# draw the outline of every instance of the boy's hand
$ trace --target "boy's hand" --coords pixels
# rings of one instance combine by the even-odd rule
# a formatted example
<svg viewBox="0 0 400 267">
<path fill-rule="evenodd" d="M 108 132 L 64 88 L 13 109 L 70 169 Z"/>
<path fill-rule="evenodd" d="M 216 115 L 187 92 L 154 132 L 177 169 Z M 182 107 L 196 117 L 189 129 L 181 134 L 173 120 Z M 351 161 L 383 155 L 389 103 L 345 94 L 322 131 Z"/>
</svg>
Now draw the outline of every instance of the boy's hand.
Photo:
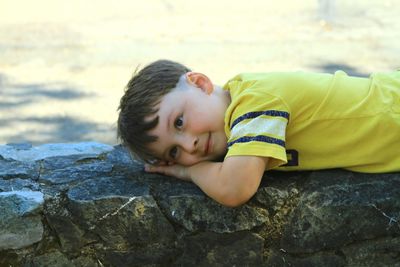
<svg viewBox="0 0 400 267">
<path fill-rule="evenodd" d="M 188 171 L 188 167 L 186 166 L 181 165 L 177 164 L 163 164 L 155 165 L 145 164 L 145 171 L 151 173 L 159 173 L 170 176 L 173 176 L 180 179 L 188 181 L 191 181 Z"/>
</svg>

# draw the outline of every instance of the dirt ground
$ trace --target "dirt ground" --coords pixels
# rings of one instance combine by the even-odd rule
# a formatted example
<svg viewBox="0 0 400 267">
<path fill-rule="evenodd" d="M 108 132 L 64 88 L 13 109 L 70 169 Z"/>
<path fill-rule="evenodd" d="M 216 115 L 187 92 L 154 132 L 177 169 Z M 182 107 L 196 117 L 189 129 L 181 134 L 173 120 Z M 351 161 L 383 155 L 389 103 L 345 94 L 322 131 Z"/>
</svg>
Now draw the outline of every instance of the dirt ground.
<svg viewBox="0 0 400 267">
<path fill-rule="evenodd" d="M 124 0 L 114 1 L 104 0 L 70 1 L 52 0 L 0 0 L 0 144 L 26 142 L 37 144 L 52 142 L 73 142 L 93 140 L 110 144 L 116 144 L 115 124 L 117 117 L 117 107 L 125 85 L 136 67 L 160 58 L 168 58 L 184 63 L 195 70 L 206 73 L 217 84 L 222 84 L 236 73 L 246 71 L 302 70 L 332 72 L 338 68 L 355 75 L 367 75 L 374 71 L 386 71 L 400 68 L 400 4 L 398 0 L 310 0 L 296 1 L 286 0 L 276 1 L 254 0 L 241 1 L 223 0 L 216 1 L 168 0 Z"/>
</svg>

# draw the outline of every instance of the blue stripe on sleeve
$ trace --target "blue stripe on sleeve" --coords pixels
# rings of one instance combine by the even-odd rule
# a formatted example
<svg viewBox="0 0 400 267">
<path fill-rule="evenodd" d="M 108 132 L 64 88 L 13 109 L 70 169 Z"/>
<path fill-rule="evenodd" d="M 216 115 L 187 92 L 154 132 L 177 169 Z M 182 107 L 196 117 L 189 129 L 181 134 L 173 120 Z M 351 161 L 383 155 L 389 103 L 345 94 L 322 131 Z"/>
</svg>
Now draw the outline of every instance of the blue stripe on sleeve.
<svg viewBox="0 0 400 267">
<path fill-rule="evenodd" d="M 232 128 L 240 122 L 246 119 L 249 119 L 257 117 L 262 115 L 266 115 L 276 117 L 282 117 L 288 120 L 289 120 L 289 113 L 284 111 L 272 110 L 265 110 L 267 111 L 263 111 L 251 112 L 247 113 L 237 118 L 232 124 L 230 128 L 232 131 Z"/>
<path fill-rule="evenodd" d="M 259 136 L 247 136 L 241 137 L 233 141 L 229 142 L 228 143 L 228 148 L 234 144 L 237 143 L 245 143 L 253 141 L 263 142 L 280 145 L 280 146 L 285 147 L 285 141 L 275 138 L 267 136 L 261 135 L 257 135 Z"/>
</svg>

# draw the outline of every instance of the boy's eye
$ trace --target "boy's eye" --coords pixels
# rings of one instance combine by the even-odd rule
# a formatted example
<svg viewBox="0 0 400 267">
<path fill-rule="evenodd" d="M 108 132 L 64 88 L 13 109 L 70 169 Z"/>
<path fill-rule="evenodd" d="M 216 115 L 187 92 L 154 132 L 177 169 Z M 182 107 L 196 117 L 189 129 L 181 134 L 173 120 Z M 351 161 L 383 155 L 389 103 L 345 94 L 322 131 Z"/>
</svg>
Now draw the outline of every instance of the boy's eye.
<svg viewBox="0 0 400 267">
<path fill-rule="evenodd" d="M 177 147 L 176 146 L 174 147 L 170 150 L 169 155 L 172 159 L 175 159 L 177 155 Z"/>
<path fill-rule="evenodd" d="M 183 126 L 183 116 L 179 116 L 175 121 L 175 127 L 180 128 Z"/>
</svg>

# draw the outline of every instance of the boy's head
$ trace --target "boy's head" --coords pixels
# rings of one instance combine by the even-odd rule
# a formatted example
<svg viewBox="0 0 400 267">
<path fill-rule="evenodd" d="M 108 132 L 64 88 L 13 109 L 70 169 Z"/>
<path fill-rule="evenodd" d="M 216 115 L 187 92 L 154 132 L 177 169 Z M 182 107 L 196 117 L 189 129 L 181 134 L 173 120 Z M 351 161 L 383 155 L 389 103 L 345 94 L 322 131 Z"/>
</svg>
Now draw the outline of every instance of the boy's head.
<svg viewBox="0 0 400 267">
<path fill-rule="evenodd" d="M 226 149 L 226 138 L 224 130 L 224 113 L 227 107 L 229 99 L 227 92 L 223 92 L 221 88 L 215 88 L 209 79 L 204 74 L 192 72 L 186 67 L 178 63 L 166 60 L 159 60 L 147 66 L 132 77 L 127 86 L 125 93 L 120 102 L 118 125 L 118 136 L 134 155 L 148 162 L 174 162 L 186 165 L 191 165 L 200 161 L 212 160 L 224 154 Z"/>
</svg>

